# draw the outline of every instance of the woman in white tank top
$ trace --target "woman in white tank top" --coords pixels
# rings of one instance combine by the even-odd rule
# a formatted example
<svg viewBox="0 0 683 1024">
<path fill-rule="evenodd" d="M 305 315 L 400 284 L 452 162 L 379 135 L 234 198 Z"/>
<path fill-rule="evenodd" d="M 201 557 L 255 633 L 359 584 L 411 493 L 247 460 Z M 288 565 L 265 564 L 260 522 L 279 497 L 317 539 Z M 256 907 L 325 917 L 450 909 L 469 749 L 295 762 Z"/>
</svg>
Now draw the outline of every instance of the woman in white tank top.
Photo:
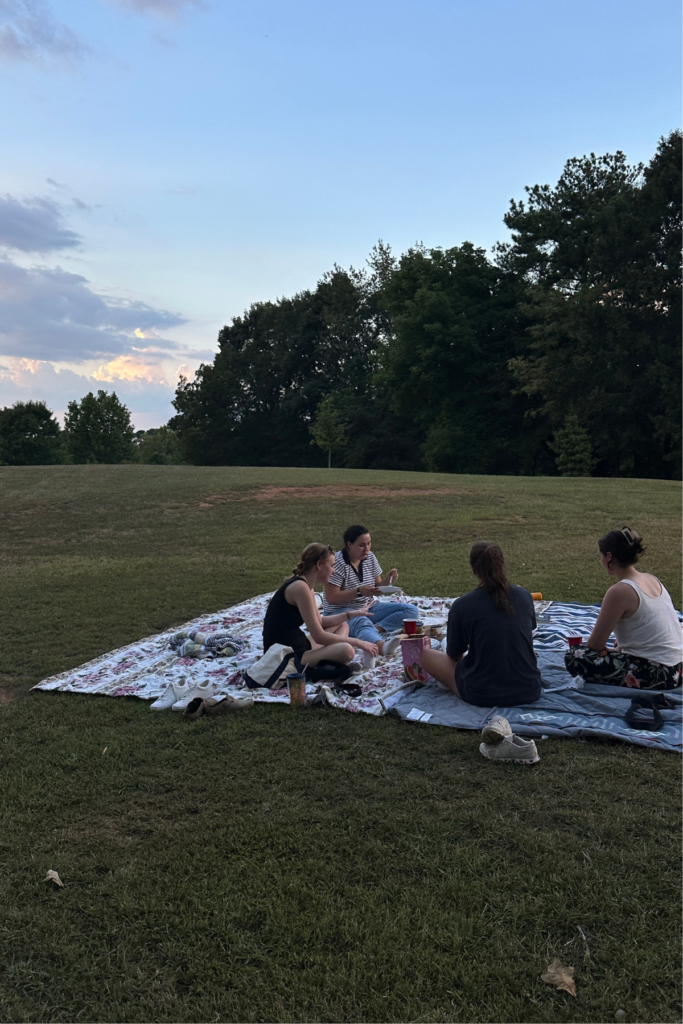
<svg viewBox="0 0 683 1024">
<path fill-rule="evenodd" d="M 586 643 L 570 649 L 565 655 L 566 668 L 573 675 L 579 675 L 589 682 L 647 689 L 671 689 L 680 686 L 683 667 L 683 636 L 679 620 L 667 590 L 656 577 L 636 570 L 635 564 L 644 550 L 640 535 L 626 527 L 609 533 L 598 542 L 602 564 L 608 574 L 618 580 L 605 595 L 596 624 Z M 607 639 L 613 631 L 617 640 L 617 648 L 607 648 Z"/>
</svg>

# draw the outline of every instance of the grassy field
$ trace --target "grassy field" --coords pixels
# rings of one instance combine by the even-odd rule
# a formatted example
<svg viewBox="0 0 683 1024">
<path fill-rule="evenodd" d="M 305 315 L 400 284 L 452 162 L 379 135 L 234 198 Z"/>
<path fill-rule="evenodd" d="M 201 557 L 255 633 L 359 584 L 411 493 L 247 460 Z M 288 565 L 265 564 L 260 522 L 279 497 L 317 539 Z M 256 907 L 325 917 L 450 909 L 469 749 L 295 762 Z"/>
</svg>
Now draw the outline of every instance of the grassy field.
<svg viewBox="0 0 683 1024">
<path fill-rule="evenodd" d="M 655 481 L 537 479 L 311 470 L 131 466 L 0 469 L 3 577 L 0 601 L 5 628 L 0 658 L 2 921 L 0 932 L 0 1019 L 4 1021 L 612 1021 L 620 1008 L 628 1021 L 680 1021 L 680 762 L 673 756 L 618 744 L 548 740 L 534 768 L 489 764 L 479 756 L 477 735 L 319 709 L 254 708 L 239 716 L 186 723 L 175 713 L 151 714 L 143 701 L 29 692 L 37 680 L 168 626 L 274 588 L 311 539 L 337 544 L 350 521 L 367 523 L 383 568 L 397 565 L 408 593 L 454 595 L 472 586 L 466 555 L 474 539 L 495 539 L 504 547 L 512 580 L 559 600 L 596 601 L 608 583 L 596 557 L 596 538 L 627 523 L 643 533 L 648 549 L 642 565 L 664 580 L 680 608 L 680 484 Z M 554 956 L 576 968 L 577 998 L 557 992 L 538 979 Z M 64 889 L 42 882 L 48 868 L 59 871 Z"/>
</svg>

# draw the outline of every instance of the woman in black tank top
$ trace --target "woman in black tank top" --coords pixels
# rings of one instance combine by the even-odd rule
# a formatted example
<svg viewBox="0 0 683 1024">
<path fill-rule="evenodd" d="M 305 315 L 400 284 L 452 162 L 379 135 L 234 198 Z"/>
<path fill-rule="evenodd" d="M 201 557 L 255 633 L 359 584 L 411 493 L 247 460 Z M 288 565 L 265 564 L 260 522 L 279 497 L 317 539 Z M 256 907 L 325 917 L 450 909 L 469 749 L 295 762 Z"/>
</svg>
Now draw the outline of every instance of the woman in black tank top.
<svg viewBox="0 0 683 1024">
<path fill-rule="evenodd" d="M 348 637 L 348 622 L 350 618 L 368 613 L 365 608 L 322 617 L 315 602 L 314 587 L 328 582 L 334 569 L 335 556 L 332 547 L 314 542 L 306 547 L 292 577 L 286 580 L 271 598 L 265 615 L 263 632 L 264 652 L 276 642 L 291 647 L 303 665 L 313 665 L 324 658 L 346 664 L 353 660 L 356 649 L 366 652 L 373 658 L 377 653 L 376 644 Z M 310 641 L 301 629 L 305 625 L 310 635 Z"/>
</svg>

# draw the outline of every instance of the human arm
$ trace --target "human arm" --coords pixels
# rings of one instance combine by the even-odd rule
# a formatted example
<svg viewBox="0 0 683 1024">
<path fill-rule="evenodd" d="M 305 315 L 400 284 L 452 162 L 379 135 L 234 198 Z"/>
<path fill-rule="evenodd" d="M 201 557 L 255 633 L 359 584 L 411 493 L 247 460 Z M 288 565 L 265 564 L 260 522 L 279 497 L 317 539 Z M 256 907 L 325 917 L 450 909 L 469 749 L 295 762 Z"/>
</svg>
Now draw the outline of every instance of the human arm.
<svg viewBox="0 0 683 1024">
<path fill-rule="evenodd" d="M 366 584 L 348 589 L 343 590 L 337 585 L 329 582 L 324 585 L 325 600 L 329 604 L 349 604 L 356 600 L 360 596 L 368 598 L 379 596 L 380 593 L 376 585 Z"/>
<path fill-rule="evenodd" d="M 451 659 L 456 663 L 462 660 L 466 655 L 469 645 L 469 640 L 465 628 L 462 615 L 457 607 L 457 602 L 454 602 L 449 613 L 447 627 L 447 633 L 446 652 Z"/>
<path fill-rule="evenodd" d="M 312 641 L 319 645 L 324 646 L 339 642 L 339 635 L 325 631 L 323 621 L 317 606 L 313 592 L 303 579 L 292 583 L 287 589 L 285 596 L 287 603 L 295 605 L 301 615 L 304 625 L 310 636 Z M 329 617 L 334 621 L 329 621 L 328 625 L 334 625 L 343 620 L 343 615 Z"/>
<path fill-rule="evenodd" d="M 322 618 L 318 610 L 313 593 L 307 584 L 302 580 L 293 583 L 288 587 L 285 598 L 288 602 L 296 605 L 302 617 L 305 626 L 313 642 L 322 646 L 340 643 L 339 635 L 327 632 L 324 627 Z M 343 641 L 354 647 L 367 651 L 375 656 L 378 650 L 376 645 L 347 636 Z M 335 620 L 344 621 L 343 613 L 338 616 L 327 617 Z M 328 621 L 327 625 L 334 625 L 338 623 Z"/>
<path fill-rule="evenodd" d="M 601 650 L 605 648 L 609 637 L 617 624 L 622 618 L 631 616 L 638 610 L 640 600 L 636 591 L 627 584 L 617 583 L 607 591 L 603 600 L 597 621 L 586 643 L 589 648 L 595 650 Z"/>
<path fill-rule="evenodd" d="M 371 602 L 367 602 L 362 608 L 349 610 L 333 615 L 321 616 L 321 622 L 324 628 L 335 626 L 361 616 L 367 615 L 371 607 Z"/>
<path fill-rule="evenodd" d="M 385 585 L 393 585 L 398 576 L 398 571 L 396 568 L 392 568 L 383 579 L 381 575 L 377 577 L 376 582 L 376 586 L 379 587 Z"/>
</svg>

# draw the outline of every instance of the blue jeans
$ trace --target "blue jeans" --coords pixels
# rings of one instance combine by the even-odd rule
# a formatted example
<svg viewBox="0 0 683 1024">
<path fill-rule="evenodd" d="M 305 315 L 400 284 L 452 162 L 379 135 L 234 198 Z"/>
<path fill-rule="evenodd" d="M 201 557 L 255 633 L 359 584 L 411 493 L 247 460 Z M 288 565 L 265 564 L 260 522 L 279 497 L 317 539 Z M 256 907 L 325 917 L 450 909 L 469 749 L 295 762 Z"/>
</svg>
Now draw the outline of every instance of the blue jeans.
<svg viewBox="0 0 683 1024">
<path fill-rule="evenodd" d="M 355 617 L 349 621 L 349 636 L 373 643 L 383 640 L 382 636 L 375 627 L 375 624 L 381 624 L 386 634 L 402 630 L 403 619 L 419 619 L 419 613 L 417 608 L 409 604 L 389 602 L 375 604 L 368 615 Z"/>
</svg>

